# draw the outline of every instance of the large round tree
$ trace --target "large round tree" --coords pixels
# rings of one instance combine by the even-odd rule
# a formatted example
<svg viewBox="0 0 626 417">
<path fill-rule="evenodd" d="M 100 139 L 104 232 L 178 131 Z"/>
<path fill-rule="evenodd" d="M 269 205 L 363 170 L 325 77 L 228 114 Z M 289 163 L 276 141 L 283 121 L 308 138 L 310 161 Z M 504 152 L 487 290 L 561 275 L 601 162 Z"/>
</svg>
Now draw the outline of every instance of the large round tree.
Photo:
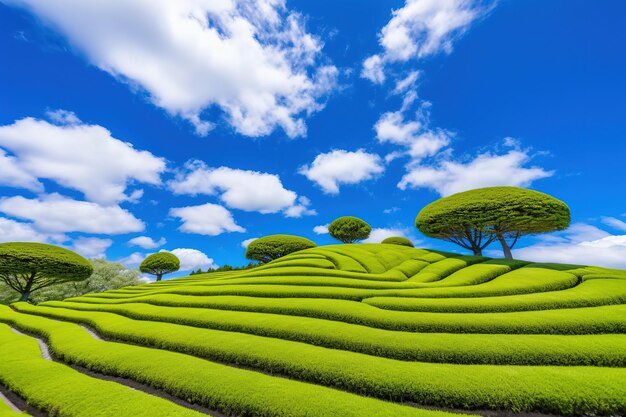
<svg viewBox="0 0 626 417">
<path fill-rule="evenodd" d="M 312 241 L 302 237 L 283 234 L 276 234 L 263 237 L 256 239 L 250 243 L 247 247 L 245 255 L 247 259 L 253 260 L 266 263 L 291 253 L 305 249 L 312 248 L 318 246 Z"/>
<path fill-rule="evenodd" d="M 328 229 L 329 234 L 334 238 L 344 243 L 351 243 L 368 238 L 372 230 L 370 225 L 361 219 L 353 216 L 344 216 L 334 220 L 333 222 L 329 224 Z"/>
<path fill-rule="evenodd" d="M 547 194 L 519 187 L 503 186 L 476 189 L 455 194 L 433 202 L 422 209 L 416 219 L 416 227 L 425 235 L 450 241 L 473 251 L 475 255 L 482 255 L 482 249 L 495 240 L 500 242 L 506 258 L 512 258 L 511 249 L 523 235 L 543 233 L 566 229 L 570 222 L 570 209 L 565 203 Z"/>
<path fill-rule="evenodd" d="M 93 272 L 93 266 L 88 260 L 74 252 L 61 247 L 40 243 L 12 242 L 0 244 L 0 279 L 8 286 L 21 294 L 20 301 L 27 301 L 31 293 L 50 286 L 72 281 L 81 281 L 90 277 Z"/>
<path fill-rule="evenodd" d="M 141 263 L 139 268 L 141 272 L 151 274 L 156 276 L 156 281 L 161 281 L 163 275 L 172 272 L 178 271 L 180 267 L 180 260 L 174 254 L 167 252 L 159 252 L 146 257 Z"/>
</svg>

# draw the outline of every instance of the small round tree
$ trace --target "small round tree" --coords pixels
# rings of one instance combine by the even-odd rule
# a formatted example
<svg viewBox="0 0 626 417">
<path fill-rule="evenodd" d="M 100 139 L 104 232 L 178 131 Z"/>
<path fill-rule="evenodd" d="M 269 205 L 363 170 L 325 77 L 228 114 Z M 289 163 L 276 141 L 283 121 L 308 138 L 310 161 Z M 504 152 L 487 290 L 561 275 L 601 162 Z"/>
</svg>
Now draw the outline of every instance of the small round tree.
<svg viewBox="0 0 626 417">
<path fill-rule="evenodd" d="M 247 247 L 245 255 L 247 259 L 258 261 L 264 263 L 268 262 L 294 252 L 318 246 L 312 241 L 303 237 L 281 234 L 271 235 L 256 239 L 250 243 Z"/>
<path fill-rule="evenodd" d="M 74 252 L 57 246 L 39 243 L 17 242 L 0 244 L 0 279 L 11 288 L 21 294 L 20 301 L 27 301 L 34 291 L 54 285 L 72 281 L 82 281 L 90 277 L 93 272 L 93 266 L 88 260 Z"/>
<path fill-rule="evenodd" d="M 392 236 L 394 237 L 389 237 L 383 240 L 381 243 L 385 244 L 389 244 L 400 245 L 410 247 L 414 247 L 413 243 L 408 239 L 400 236 Z"/>
<path fill-rule="evenodd" d="M 331 223 L 330 223 L 328 227 L 329 234 L 334 238 L 344 243 L 353 243 L 360 240 L 366 239 L 371 234 L 371 226 L 364 221 L 356 217 L 348 216 L 338 218 Z"/>
<path fill-rule="evenodd" d="M 500 242 L 506 258 L 512 258 L 511 249 L 523 235 L 543 233 L 566 229 L 570 222 L 570 209 L 565 203 L 549 195 L 535 191 L 516 187 L 504 186 L 482 188 L 458 193 L 433 202 L 420 211 L 416 219 L 416 227 L 427 236 L 441 238 L 458 244 L 474 251 L 475 255 L 480 255 L 483 248 L 496 239 Z"/>
<path fill-rule="evenodd" d="M 160 281 L 163 275 L 172 272 L 178 271 L 180 267 L 180 260 L 174 254 L 167 252 L 159 252 L 148 256 L 144 259 L 139 268 L 141 272 L 151 274 L 156 276 L 156 281 Z"/>
</svg>

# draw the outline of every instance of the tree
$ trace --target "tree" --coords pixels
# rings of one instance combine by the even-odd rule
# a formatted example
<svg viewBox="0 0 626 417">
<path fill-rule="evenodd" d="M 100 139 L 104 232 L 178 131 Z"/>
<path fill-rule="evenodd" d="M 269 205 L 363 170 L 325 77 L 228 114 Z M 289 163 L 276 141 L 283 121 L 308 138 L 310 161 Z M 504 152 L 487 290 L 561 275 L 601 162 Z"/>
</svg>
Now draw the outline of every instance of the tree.
<svg viewBox="0 0 626 417">
<path fill-rule="evenodd" d="M 344 216 L 333 221 L 328 227 L 329 234 L 334 238 L 344 243 L 353 243 L 360 240 L 366 239 L 371 234 L 371 226 L 364 221 L 356 217 L 348 216 Z"/>
<path fill-rule="evenodd" d="M 570 209 L 565 203 L 549 195 L 535 191 L 516 187 L 505 186 L 482 188 L 459 193 L 437 200 L 421 210 L 416 219 L 416 227 L 427 236 L 441 238 L 458 244 L 474 251 L 474 255 L 481 255 L 482 249 L 497 239 L 502 246 L 505 258 L 512 259 L 511 250 L 521 237 L 525 235 L 550 232 L 567 228 L 570 222 Z"/>
<path fill-rule="evenodd" d="M 118 262 L 113 262 L 102 259 L 91 259 L 94 270 L 93 274 L 87 279 L 83 281 L 70 282 L 47 288 L 40 291 L 32 296 L 32 300 L 37 303 L 52 300 L 61 300 L 72 297 L 77 297 L 85 294 L 101 292 L 131 286 L 143 284 L 140 278 L 140 271 L 137 269 L 130 269 Z"/>
<path fill-rule="evenodd" d="M 172 272 L 178 271 L 180 267 L 180 261 L 174 254 L 167 252 L 159 252 L 148 256 L 144 259 L 139 268 L 140 272 L 151 274 L 156 276 L 156 281 L 161 281 L 163 275 Z"/>
<path fill-rule="evenodd" d="M 410 247 L 414 247 L 413 243 L 408 239 L 400 236 L 392 236 L 394 237 L 389 237 L 383 240 L 381 243 L 386 244 L 392 244 L 405 246 Z"/>
<path fill-rule="evenodd" d="M 247 259 L 254 260 L 264 263 L 266 263 L 291 253 L 306 249 L 312 248 L 318 246 L 312 241 L 303 237 L 281 234 L 271 235 L 256 239 L 248 245 L 245 255 Z"/>
<path fill-rule="evenodd" d="M 0 244 L 0 279 L 9 287 L 21 294 L 19 301 L 27 301 L 33 292 L 50 286 L 68 282 L 82 281 L 90 277 L 93 272 L 93 267 L 89 261 L 81 256 L 67 249 L 52 245 L 38 243 L 13 242 Z"/>
</svg>

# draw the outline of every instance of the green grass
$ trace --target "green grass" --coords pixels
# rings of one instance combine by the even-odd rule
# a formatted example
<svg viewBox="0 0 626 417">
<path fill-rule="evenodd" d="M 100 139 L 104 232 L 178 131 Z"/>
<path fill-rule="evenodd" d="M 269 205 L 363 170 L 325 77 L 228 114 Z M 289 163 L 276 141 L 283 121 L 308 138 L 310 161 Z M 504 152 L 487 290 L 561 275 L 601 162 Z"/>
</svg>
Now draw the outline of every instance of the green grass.
<svg viewBox="0 0 626 417">
<path fill-rule="evenodd" d="M 128 378 L 165 391 L 172 395 L 233 415 L 286 416 L 382 416 L 444 416 L 445 413 L 408 407 L 356 395 L 320 386 L 277 377 L 215 363 L 180 353 L 114 342 L 99 341 L 93 338 L 83 329 L 75 324 L 50 320 L 46 318 L 16 313 L 3 306 L 0 310 L 0 321 L 39 335 L 47 340 L 54 354 L 66 362 L 79 365 L 100 373 Z M 92 396 L 102 395 L 94 386 Z M 183 412 L 177 414 L 170 411 L 169 415 L 186 416 Z M 129 415 L 127 410 L 125 414 L 105 414 L 110 415 Z M 108 401 L 114 403 L 111 397 L 106 397 Z"/>
<path fill-rule="evenodd" d="M 626 280 L 614 279 L 607 279 L 593 277 L 586 280 L 578 286 L 560 291 L 552 291 L 530 294 L 494 297 L 468 298 L 442 298 L 438 299 L 397 297 L 376 297 L 364 299 L 363 302 L 380 308 L 395 310 L 431 312 L 503 312 L 537 310 L 590 307 L 626 303 Z"/>
<path fill-rule="evenodd" d="M 399 401 L 412 401 L 444 407 L 501 408 L 542 411 L 568 415 L 578 412 L 618 413 L 626 409 L 626 386 L 620 383 L 626 376 L 626 370 L 618 368 L 580 367 L 540 367 L 433 364 L 397 361 L 338 351 L 315 352 L 313 348 L 302 344 L 270 341 L 265 345 L 237 349 L 244 340 L 211 339 L 221 352 L 221 360 L 250 365 L 327 385 L 333 385 Z M 268 413 L 263 407 L 292 416 L 306 415 L 307 408 L 317 410 L 318 415 L 392 415 L 423 415 L 422 411 L 357 397 L 341 392 L 215 364 L 170 352 L 108 342 L 95 342 L 76 326 L 18 314 L 1 314 L 0 320 L 12 322 L 22 328 L 41 334 L 49 339 L 55 352 L 68 361 L 102 371 L 136 379 L 178 395 L 206 398 L 206 405 L 217 408 L 219 397 L 223 403 L 229 400 L 218 396 L 229 392 L 237 403 L 224 406 L 237 413 Z M 151 324 L 134 342 L 149 343 L 148 339 L 166 349 L 183 350 L 182 340 L 188 353 L 213 357 L 203 335 L 198 329 Z M 245 398 L 260 383 L 271 384 L 280 394 L 289 392 L 289 399 L 265 392 L 263 403 L 257 398 Z M 117 322 L 118 333 L 139 334 L 139 327 Z M 209 376 L 212 382 L 198 387 L 194 380 L 206 381 Z M 322 403 L 328 409 L 326 413 L 319 408 Z M 229 379 L 229 373 L 239 374 Z M 550 406 L 543 405 L 548 398 Z"/>
<path fill-rule="evenodd" d="M 31 337 L 15 334 L 5 323 L 0 326 L 0 383 L 27 400 L 29 404 L 52 415 L 68 417 L 105 417 L 126 415 L 152 417 L 170 417 L 174 415 L 182 417 L 199 417 L 205 415 L 182 407 L 169 401 L 140 392 L 119 384 L 90 377 L 61 364 L 43 359 L 37 342 Z M 3 319 L 7 308 L 0 305 Z"/>
<path fill-rule="evenodd" d="M 261 361 L 247 359 L 248 354 L 263 355 L 273 363 L 284 359 L 281 347 L 292 346 L 285 340 L 307 343 L 314 346 L 298 344 L 303 356 L 319 358 L 329 363 L 333 359 L 340 370 L 346 353 L 317 348 L 317 346 L 375 355 L 370 357 L 360 356 L 360 360 L 376 362 L 377 356 L 404 360 L 468 364 L 566 365 L 626 366 L 626 335 L 607 335 L 567 336 L 562 335 L 421 333 L 390 331 L 332 321 L 296 318 L 272 322 L 272 328 L 240 320 L 248 326 L 235 333 L 227 331 L 170 324 L 165 317 L 154 317 L 165 321 L 134 320 L 122 315 L 65 308 L 64 304 L 59 304 L 54 308 L 42 306 L 34 307 L 20 302 L 14 306 L 20 312 L 87 324 L 111 338 L 159 347 L 166 344 L 184 352 L 202 352 L 221 361 L 227 353 L 235 356 L 238 363 L 246 357 L 247 365 L 261 363 Z M 204 342 L 211 339 L 210 345 Z"/>
<path fill-rule="evenodd" d="M 470 412 L 474 410 L 524 411 L 573 416 L 617 416 L 626 414 L 626 286 L 626 271 L 580 265 L 544 264 L 470 256 L 385 244 L 327 245 L 297 252 L 253 269 L 202 274 L 34 306 L 19 302 L 10 309 L 0 309 L 0 320 L 46 339 L 61 360 L 107 374 L 131 379 L 230 416 L 433 416 L 442 414 L 419 406 Z M 78 324 L 93 327 L 107 342 L 95 340 Z M 85 399 L 87 412 L 93 406 Z M 35 363 L 44 361 L 30 356 Z"/>
</svg>

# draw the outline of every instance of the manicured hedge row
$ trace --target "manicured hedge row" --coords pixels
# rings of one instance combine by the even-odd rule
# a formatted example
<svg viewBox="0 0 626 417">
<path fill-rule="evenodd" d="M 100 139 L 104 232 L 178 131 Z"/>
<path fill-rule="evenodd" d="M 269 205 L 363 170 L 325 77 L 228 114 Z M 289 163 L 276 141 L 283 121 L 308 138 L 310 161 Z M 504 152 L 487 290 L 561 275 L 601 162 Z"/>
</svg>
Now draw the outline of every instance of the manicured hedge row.
<svg viewBox="0 0 626 417">
<path fill-rule="evenodd" d="M 179 406 L 169 401 L 134 390 L 119 384 L 90 377 L 61 364 L 43 359 L 38 344 L 33 338 L 12 332 L 7 324 L 0 324 L 0 382 L 14 392 L 27 400 L 29 404 L 46 412 L 51 416 L 55 415 L 67 417 L 108 417 L 112 416 L 165 417 L 177 416 L 184 417 L 200 417 L 204 414 Z M 10 322 L 7 313 L 11 314 L 8 308 L 3 306 L 1 312 L 2 321 Z"/>
<path fill-rule="evenodd" d="M 478 285 L 437 288 L 422 288 L 370 289 L 324 286 L 332 283 L 341 284 L 341 281 L 333 281 L 327 278 L 309 279 L 303 279 L 301 284 L 317 284 L 316 286 L 300 285 L 212 285 L 188 286 L 159 291 L 159 293 L 202 296 L 236 295 L 243 296 L 281 298 L 325 298 L 330 299 L 357 300 L 374 297 L 408 297 L 431 298 L 486 297 L 505 295 L 526 294 L 536 292 L 554 291 L 572 287 L 578 282 L 578 278 L 571 274 L 552 270 L 532 268 L 523 268 L 501 275 L 490 281 Z M 160 294 L 148 295 L 140 299 L 135 299 L 136 294 L 102 293 L 73 298 L 72 301 L 121 303 L 128 302 L 146 302 L 147 298 L 156 297 Z M 398 283 L 397 287 L 406 287 L 412 284 L 408 283 Z M 361 283 L 352 282 L 362 287 Z"/>
<path fill-rule="evenodd" d="M 598 279 L 585 280 L 578 286 L 563 290 L 520 295 L 474 298 L 439 298 L 377 297 L 364 299 L 363 302 L 379 308 L 394 310 L 432 312 L 504 312 L 572 308 L 591 307 L 616 304 L 626 304 L 626 280 L 618 279 Z"/>
<path fill-rule="evenodd" d="M 403 290 L 377 290 L 378 296 L 387 296 L 433 298 L 476 297 L 490 297 L 504 295 L 526 294 L 530 293 L 561 290 L 573 287 L 578 283 L 578 278 L 574 275 L 564 272 L 545 269 L 525 267 L 500 275 L 489 281 L 476 285 L 461 286 L 438 288 L 411 289 Z"/>
<path fill-rule="evenodd" d="M 502 313 L 431 313 L 382 310 L 363 303 L 338 300 L 306 299 L 271 299 L 240 297 L 192 297 L 179 296 L 168 301 L 176 307 L 167 307 L 138 303 L 116 304 L 106 304 L 63 302 L 48 302 L 43 305 L 95 311 L 110 311 L 141 319 L 165 321 L 202 327 L 209 327 L 244 332 L 248 325 L 257 326 L 261 323 L 281 323 L 286 320 L 293 320 L 300 325 L 313 325 L 314 321 L 300 320 L 295 318 L 316 318 L 363 325 L 382 329 L 419 332 L 445 333 L 576 334 L 626 333 L 626 305 L 619 305 L 572 309 Z"/>
<path fill-rule="evenodd" d="M 0 321 L 10 323 L 23 330 L 38 334 L 45 338 L 56 356 L 69 363 L 80 365 L 101 373 L 129 378 L 160 389 L 170 394 L 230 415 L 245 416 L 335 417 L 340 416 L 384 416 L 446 417 L 448 413 L 413 408 L 347 393 L 320 386 L 272 376 L 216 363 L 179 353 L 113 342 L 98 341 L 77 325 L 14 312 L 3 307 L 0 311 Z M 83 404 L 86 411 L 92 412 L 97 404 Z M 186 416 L 186 414 L 169 411 L 169 416 Z M 127 411 L 116 413 L 110 413 L 105 415 L 129 415 Z M 99 390 L 93 389 L 94 395 L 104 397 Z M 108 401 L 114 404 L 121 402 L 109 397 Z M 47 385 L 55 385 L 49 379 Z"/>
<path fill-rule="evenodd" d="M 621 383 L 626 376 L 626 369 L 590 367 L 538 367 L 404 363 L 380 358 L 376 361 L 339 352 L 328 352 L 331 363 L 333 355 L 343 356 L 335 369 L 324 363 L 327 355 L 309 355 L 301 344 L 285 355 L 298 359 L 294 370 L 315 372 L 324 384 L 336 380 L 341 386 L 359 388 L 363 394 L 375 392 L 382 397 L 444 407 L 480 408 L 537 411 L 568 415 L 592 412 L 597 415 L 618 414 L 626 410 L 626 387 Z M 256 415 L 381 416 L 437 415 L 438 413 L 404 407 L 317 386 L 224 366 L 177 353 L 109 342 L 97 342 L 75 325 L 14 313 L 12 318 L 3 314 L 0 319 L 15 322 L 18 326 L 45 335 L 58 355 L 71 362 L 160 386 L 171 393 L 237 415 L 252 413 Z M 279 351 L 287 349 L 283 346 L 276 346 Z M 266 357 L 257 359 L 266 363 Z M 302 378 L 313 377 L 305 373 Z M 176 339 L 184 339 L 182 334 Z"/>
<path fill-rule="evenodd" d="M 89 324 L 107 336 L 122 340 L 196 354 L 212 359 L 232 361 L 276 371 L 265 362 L 290 364 L 285 369 L 290 369 L 297 365 L 299 356 L 316 358 L 335 365 L 340 371 L 343 362 L 353 357 L 350 353 L 304 345 L 297 352 L 292 349 L 293 341 L 396 359 L 445 363 L 477 364 L 562 365 L 626 366 L 626 335 L 589 335 L 585 336 L 419 333 L 389 331 L 331 321 L 290 318 L 269 323 L 275 327 L 247 326 L 246 331 L 272 337 L 267 337 L 209 329 L 203 329 L 157 321 L 135 320 L 116 314 L 17 304 L 16 308 L 21 312 Z M 378 363 L 373 356 L 358 356 L 358 361 Z M 289 371 L 291 375 L 299 375 L 300 371 Z M 287 353 L 294 353 L 295 357 L 289 358 Z M 266 357 L 267 361 L 257 358 Z"/>
<path fill-rule="evenodd" d="M 418 282 L 429 282 L 438 281 L 453 273 L 466 267 L 467 263 L 461 259 L 451 258 L 447 258 L 431 264 L 422 269 L 415 275 L 410 278 L 409 281 Z"/>
</svg>

